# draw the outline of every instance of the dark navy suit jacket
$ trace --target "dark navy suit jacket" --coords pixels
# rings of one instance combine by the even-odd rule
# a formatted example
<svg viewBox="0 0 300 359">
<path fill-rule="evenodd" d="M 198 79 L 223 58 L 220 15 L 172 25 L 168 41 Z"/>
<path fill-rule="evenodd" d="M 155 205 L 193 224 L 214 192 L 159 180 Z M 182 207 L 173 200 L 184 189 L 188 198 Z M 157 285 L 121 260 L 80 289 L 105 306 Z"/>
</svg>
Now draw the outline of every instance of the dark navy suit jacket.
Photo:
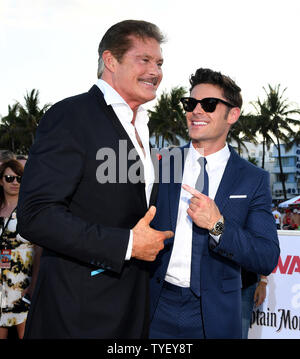
<svg viewBox="0 0 300 359">
<path fill-rule="evenodd" d="M 231 153 L 215 198 L 216 203 L 225 220 L 225 228 L 218 245 L 209 234 L 207 244 L 204 248 L 201 263 L 201 291 L 203 318 L 205 333 L 207 338 L 241 338 L 241 266 L 250 271 L 265 275 L 269 275 L 277 264 L 280 251 L 276 227 L 271 211 L 271 194 L 269 184 L 269 174 L 238 156 L 230 146 Z M 171 183 L 160 183 L 157 202 L 157 212 L 152 224 L 157 230 L 171 230 L 176 231 L 176 225 L 181 183 L 174 183 L 171 176 Z M 174 238 L 165 241 L 165 247 L 159 254 L 151 269 L 151 318 L 152 318 L 158 303 L 162 286 L 172 251 Z M 237 196 L 244 195 L 244 198 L 233 198 Z"/>
<path fill-rule="evenodd" d="M 130 229 L 145 215 L 147 208 L 145 185 L 142 181 L 119 183 L 119 162 L 124 154 L 119 154 L 119 140 L 127 140 L 128 153 L 134 146 L 112 108 L 107 105 L 99 88 L 95 85 L 86 93 L 66 99 L 52 106 L 40 123 L 34 145 L 32 146 L 22 181 L 18 207 L 18 224 L 21 235 L 43 248 L 39 274 L 26 326 L 25 338 L 136 338 L 147 337 L 149 318 L 149 274 L 144 262 L 136 260 L 125 261 Z M 105 164 L 107 157 L 101 158 L 96 155 L 100 149 L 108 149 L 115 154 L 116 168 L 107 168 L 116 172 L 116 182 L 100 183 L 97 179 L 97 172 L 101 164 Z M 105 271 L 92 276 L 90 272 L 101 269 Z M 128 159 L 128 169 L 137 161 Z"/>
</svg>

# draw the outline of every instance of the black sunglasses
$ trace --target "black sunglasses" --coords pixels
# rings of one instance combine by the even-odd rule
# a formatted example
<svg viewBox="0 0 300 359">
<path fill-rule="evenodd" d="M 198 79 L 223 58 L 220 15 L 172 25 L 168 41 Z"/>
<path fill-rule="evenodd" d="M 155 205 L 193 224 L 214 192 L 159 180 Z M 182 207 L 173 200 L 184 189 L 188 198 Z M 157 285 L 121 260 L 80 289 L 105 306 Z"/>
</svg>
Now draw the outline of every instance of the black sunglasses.
<svg viewBox="0 0 300 359">
<path fill-rule="evenodd" d="M 211 113 L 215 111 L 217 104 L 220 102 L 231 108 L 235 107 L 237 107 L 221 99 L 217 98 L 212 98 L 210 97 L 199 100 L 196 99 L 192 97 L 184 97 L 180 99 L 180 100 L 186 112 L 192 112 L 196 107 L 198 103 L 200 103 L 202 108 L 205 112 Z"/>
<path fill-rule="evenodd" d="M 5 175 L 4 178 L 7 183 L 11 183 L 14 182 L 15 178 L 19 184 L 20 183 L 21 183 L 22 176 L 15 176 L 9 175 Z"/>
</svg>

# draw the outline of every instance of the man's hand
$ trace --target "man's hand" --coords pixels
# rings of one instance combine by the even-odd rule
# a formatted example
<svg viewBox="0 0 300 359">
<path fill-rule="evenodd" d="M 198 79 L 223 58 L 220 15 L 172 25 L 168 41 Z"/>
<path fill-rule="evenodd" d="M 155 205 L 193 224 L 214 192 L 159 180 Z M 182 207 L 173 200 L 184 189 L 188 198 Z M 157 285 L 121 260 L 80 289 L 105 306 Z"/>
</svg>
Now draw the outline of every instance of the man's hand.
<svg viewBox="0 0 300 359">
<path fill-rule="evenodd" d="M 164 249 L 164 239 L 170 238 L 174 236 L 174 233 L 171 231 L 158 231 L 151 228 L 150 224 L 154 217 L 156 212 L 156 207 L 151 206 L 143 218 L 139 220 L 135 227 L 132 229 L 133 233 L 133 238 L 132 257 L 142 260 L 147 261 L 155 261 L 156 257 L 160 250 Z"/>
<path fill-rule="evenodd" d="M 183 183 L 182 187 L 191 194 L 194 196 L 190 200 L 190 204 L 187 212 L 193 221 L 198 227 L 205 228 L 209 230 L 213 228 L 215 224 L 222 216 L 217 206 L 214 201 L 207 196 L 201 193 L 195 189 Z"/>
<path fill-rule="evenodd" d="M 259 307 L 264 301 L 266 297 L 266 287 L 267 283 L 260 281 L 257 286 L 254 295 L 254 302 L 256 307 Z"/>
</svg>

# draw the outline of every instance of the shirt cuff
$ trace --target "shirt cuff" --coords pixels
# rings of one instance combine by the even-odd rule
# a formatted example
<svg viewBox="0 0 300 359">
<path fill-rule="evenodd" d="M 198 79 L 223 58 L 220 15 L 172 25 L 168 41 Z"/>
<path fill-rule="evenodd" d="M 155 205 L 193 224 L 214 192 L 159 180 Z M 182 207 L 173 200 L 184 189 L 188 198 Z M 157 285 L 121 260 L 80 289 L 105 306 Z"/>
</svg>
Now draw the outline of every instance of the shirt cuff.
<svg viewBox="0 0 300 359">
<path fill-rule="evenodd" d="M 218 235 L 214 235 L 210 234 L 210 236 L 214 239 L 216 243 L 220 243 L 219 242 L 221 235 L 222 234 Z"/>
<path fill-rule="evenodd" d="M 125 260 L 130 260 L 131 258 L 132 251 L 133 241 L 133 232 L 134 231 L 130 230 L 130 234 L 128 244 L 127 250 L 125 258 Z"/>
</svg>

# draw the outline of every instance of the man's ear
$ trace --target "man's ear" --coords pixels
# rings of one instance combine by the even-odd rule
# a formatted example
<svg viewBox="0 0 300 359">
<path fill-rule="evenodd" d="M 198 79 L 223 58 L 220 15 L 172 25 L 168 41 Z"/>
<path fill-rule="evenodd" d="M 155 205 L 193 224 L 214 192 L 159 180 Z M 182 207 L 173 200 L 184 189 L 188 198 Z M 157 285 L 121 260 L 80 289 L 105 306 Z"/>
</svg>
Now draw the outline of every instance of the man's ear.
<svg viewBox="0 0 300 359">
<path fill-rule="evenodd" d="M 102 55 L 102 58 L 105 66 L 109 71 L 114 72 L 115 70 L 115 66 L 117 62 L 116 58 L 113 55 L 110 50 L 105 50 Z"/>
<path fill-rule="evenodd" d="M 235 107 L 231 109 L 228 115 L 227 120 L 228 124 L 231 125 L 232 125 L 238 121 L 240 114 L 241 110 L 239 109 L 241 108 Z"/>
</svg>

